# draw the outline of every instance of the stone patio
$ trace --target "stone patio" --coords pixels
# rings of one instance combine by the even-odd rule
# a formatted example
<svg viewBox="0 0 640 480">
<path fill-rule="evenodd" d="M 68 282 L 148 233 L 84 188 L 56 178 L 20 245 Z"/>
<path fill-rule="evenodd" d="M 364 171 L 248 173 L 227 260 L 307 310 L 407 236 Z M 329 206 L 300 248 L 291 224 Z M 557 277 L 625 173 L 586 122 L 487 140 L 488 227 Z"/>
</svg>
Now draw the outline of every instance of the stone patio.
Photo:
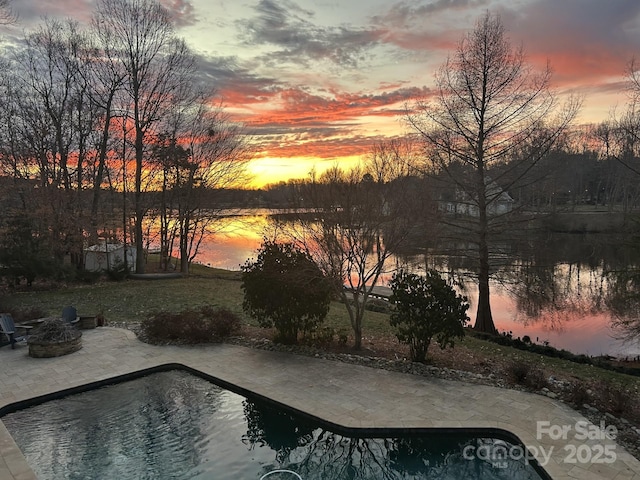
<svg viewBox="0 0 640 480">
<path fill-rule="evenodd" d="M 104 327 L 83 332 L 83 349 L 63 357 L 40 359 L 28 357 L 25 344 L 11 350 L 8 346 L 0 348 L 0 407 L 40 395 L 169 363 L 182 364 L 326 420 L 347 427 L 487 427 L 504 429 L 518 436 L 531 451 L 554 449 L 550 460 L 543 468 L 555 479 L 595 479 L 640 480 L 640 462 L 612 440 L 578 440 L 574 426 L 579 421 L 588 422 L 585 418 L 560 402 L 538 395 L 491 387 L 397 373 L 307 357 L 251 349 L 227 344 L 191 347 L 153 346 L 142 343 L 128 330 Z M 0 420 L 0 480 L 24 480 L 36 478 Z M 567 445 L 577 446 L 588 444 L 592 453 L 607 445 L 615 452 L 615 461 L 608 463 L 569 463 Z M 554 440 L 548 432 L 538 432 L 538 422 L 549 422 L 548 426 L 571 427 L 567 438 Z"/>
</svg>

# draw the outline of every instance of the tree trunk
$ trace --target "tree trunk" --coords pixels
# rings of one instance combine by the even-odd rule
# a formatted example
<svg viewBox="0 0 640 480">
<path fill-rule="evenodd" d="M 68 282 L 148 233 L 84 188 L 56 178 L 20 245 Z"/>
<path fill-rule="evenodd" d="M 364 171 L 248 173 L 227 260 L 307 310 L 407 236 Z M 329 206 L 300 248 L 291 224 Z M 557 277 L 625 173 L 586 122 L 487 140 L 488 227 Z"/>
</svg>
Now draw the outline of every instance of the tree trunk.
<svg viewBox="0 0 640 480">
<path fill-rule="evenodd" d="M 134 206 L 135 212 L 135 220 L 134 231 L 136 251 L 136 273 L 145 273 L 145 262 L 143 238 L 143 230 L 142 226 L 143 220 L 142 191 L 142 179 L 143 153 L 143 131 L 138 127 L 136 127 L 135 151 L 136 159 L 135 184 Z"/>
<path fill-rule="evenodd" d="M 360 313 L 359 304 L 359 295 L 356 293 L 351 294 L 351 299 L 342 289 L 340 296 L 348 312 L 351 326 L 354 333 L 354 349 L 358 350 L 361 349 L 362 341 L 362 318 L 363 314 Z M 353 304 L 348 303 L 352 299 Z"/>
<path fill-rule="evenodd" d="M 489 257 L 489 252 L 487 240 L 487 236 L 488 222 L 486 208 L 486 203 L 483 198 L 480 198 L 479 205 L 479 263 L 478 286 L 478 301 L 476 319 L 474 329 L 479 331 L 493 334 L 497 333 L 493 320 L 490 303 L 490 295 L 489 278 L 490 274 Z"/>
<path fill-rule="evenodd" d="M 187 224 L 183 223 L 181 227 L 180 246 L 180 272 L 188 277 L 189 274 L 189 252 L 188 243 L 189 241 Z M 187 222 L 187 219 L 182 219 L 182 222 Z"/>
<path fill-rule="evenodd" d="M 488 266 L 481 265 L 479 274 L 478 295 L 478 301 L 476 319 L 474 329 L 482 332 L 495 334 L 497 331 L 493 321 L 490 303 L 490 296 L 489 281 Z"/>
<path fill-rule="evenodd" d="M 478 160 L 476 193 L 478 201 L 478 234 L 479 260 L 478 283 L 478 301 L 476 319 L 474 329 L 486 333 L 497 333 L 492 316 L 490 302 L 490 291 L 489 280 L 490 272 L 488 238 L 489 224 L 487 198 L 487 190 L 484 166 L 484 156 L 483 151 L 478 151 L 477 156 Z M 478 143 L 482 149 L 484 136 L 481 132 L 479 135 L 480 142 Z"/>
<path fill-rule="evenodd" d="M 355 306 L 355 320 L 353 325 L 354 337 L 354 349 L 359 351 L 362 347 L 362 328 L 363 318 L 365 313 L 365 309 L 366 297 L 364 297 L 361 303 L 357 299 Z"/>
<path fill-rule="evenodd" d="M 356 324 L 353 329 L 354 331 L 354 349 L 359 351 L 362 347 L 362 330 L 361 321 L 362 320 L 358 319 Z"/>
<path fill-rule="evenodd" d="M 98 165 L 93 182 L 93 194 L 90 218 L 92 229 L 90 233 L 97 240 L 98 209 L 100 201 L 102 183 L 104 176 L 111 122 L 111 107 L 113 95 L 112 93 L 107 102 L 105 109 L 105 121 L 102 132 L 100 141 L 98 159 Z"/>
</svg>

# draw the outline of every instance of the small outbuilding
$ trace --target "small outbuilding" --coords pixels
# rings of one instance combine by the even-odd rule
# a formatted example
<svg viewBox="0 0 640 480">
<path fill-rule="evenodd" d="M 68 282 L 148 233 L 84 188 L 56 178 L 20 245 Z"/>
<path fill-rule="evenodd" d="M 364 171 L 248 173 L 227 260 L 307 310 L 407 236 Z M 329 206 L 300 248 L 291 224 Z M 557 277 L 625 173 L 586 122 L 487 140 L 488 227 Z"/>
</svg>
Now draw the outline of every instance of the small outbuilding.
<svg viewBox="0 0 640 480">
<path fill-rule="evenodd" d="M 121 244 L 108 243 L 104 242 L 88 247 L 84 249 L 84 260 L 85 270 L 93 272 L 104 271 L 112 271 L 121 269 L 125 264 L 125 259 L 130 272 L 135 272 L 136 260 L 136 253 L 135 248 Z"/>
</svg>

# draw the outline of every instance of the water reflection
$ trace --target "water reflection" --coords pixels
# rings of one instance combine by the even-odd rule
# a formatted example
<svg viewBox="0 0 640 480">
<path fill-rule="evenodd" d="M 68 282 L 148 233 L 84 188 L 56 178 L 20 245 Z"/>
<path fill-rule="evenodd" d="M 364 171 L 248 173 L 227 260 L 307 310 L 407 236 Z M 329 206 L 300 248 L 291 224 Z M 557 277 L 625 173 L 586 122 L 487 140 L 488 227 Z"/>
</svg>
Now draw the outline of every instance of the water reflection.
<svg viewBox="0 0 640 480">
<path fill-rule="evenodd" d="M 250 450 L 269 447 L 274 453 L 274 462 L 262 465 L 265 473 L 278 469 L 294 471 L 306 480 L 348 479 L 352 480 L 437 478 L 442 479 L 480 479 L 485 478 L 519 480 L 541 478 L 525 459 L 502 455 L 496 460 L 472 453 L 481 451 L 498 452 L 512 448 L 511 444 L 500 439 L 478 437 L 466 432 L 454 433 L 436 432 L 418 435 L 408 433 L 402 437 L 377 438 L 344 436 L 323 429 L 302 419 L 264 404 L 246 400 L 243 405 L 248 429 L 242 440 Z"/>
<path fill-rule="evenodd" d="M 640 276 L 633 279 L 630 273 L 640 269 L 640 251 L 622 235 L 541 234 L 517 239 L 504 240 L 493 253 L 494 277 L 492 284 L 492 308 L 496 327 L 501 331 L 512 331 L 514 336 L 528 335 L 533 341 L 543 342 L 578 353 L 593 355 L 611 354 L 633 356 L 640 355 L 640 346 L 623 342 L 616 339 L 623 331 L 612 326 L 639 318 L 640 306 Z M 225 227 L 213 242 L 205 243 L 197 260 L 204 264 L 234 270 L 255 254 L 270 223 L 266 215 L 249 215 L 227 219 Z M 472 257 L 464 253 L 472 246 L 458 245 L 430 245 L 428 249 L 414 247 L 391 259 L 382 281 L 388 280 L 395 269 L 402 268 L 419 273 L 429 267 L 448 272 L 463 282 L 466 296 L 474 303 L 476 296 L 475 283 L 471 274 L 475 265 Z M 471 304 L 470 312 L 475 311 L 475 305 Z"/>
<path fill-rule="evenodd" d="M 205 461 L 205 446 L 215 434 L 210 427 L 199 419 L 228 415 L 224 402 L 228 393 L 215 385 L 183 372 L 165 372 L 135 380 L 51 401 L 7 415 L 2 420 L 39 478 L 85 480 L 89 478 L 102 479 L 139 479 L 182 478 L 187 469 L 195 468 Z M 227 432 L 219 432 L 218 436 L 223 437 Z"/>
<path fill-rule="evenodd" d="M 605 303 L 614 316 L 614 325 L 626 335 L 640 336 L 640 273 L 636 271 L 623 271 L 612 274 L 613 280 L 605 299 Z"/>
</svg>

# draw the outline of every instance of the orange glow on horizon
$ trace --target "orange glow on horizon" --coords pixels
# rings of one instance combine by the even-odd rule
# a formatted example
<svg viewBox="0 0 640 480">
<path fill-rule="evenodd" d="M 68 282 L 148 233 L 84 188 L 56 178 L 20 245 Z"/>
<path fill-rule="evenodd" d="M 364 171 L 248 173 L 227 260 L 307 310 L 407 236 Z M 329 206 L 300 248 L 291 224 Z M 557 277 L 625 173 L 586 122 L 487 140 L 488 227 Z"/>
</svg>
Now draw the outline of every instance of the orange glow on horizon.
<svg viewBox="0 0 640 480">
<path fill-rule="evenodd" d="M 248 170 L 252 178 L 251 184 L 247 186 L 254 188 L 261 188 L 269 184 L 273 184 L 293 179 L 308 179 L 311 172 L 321 173 L 338 163 L 343 168 L 349 168 L 357 164 L 363 158 L 360 156 L 345 156 L 345 157 L 326 159 L 314 157 L 268 157 L 255 159 L 249 162 Z"/>
</svg>

